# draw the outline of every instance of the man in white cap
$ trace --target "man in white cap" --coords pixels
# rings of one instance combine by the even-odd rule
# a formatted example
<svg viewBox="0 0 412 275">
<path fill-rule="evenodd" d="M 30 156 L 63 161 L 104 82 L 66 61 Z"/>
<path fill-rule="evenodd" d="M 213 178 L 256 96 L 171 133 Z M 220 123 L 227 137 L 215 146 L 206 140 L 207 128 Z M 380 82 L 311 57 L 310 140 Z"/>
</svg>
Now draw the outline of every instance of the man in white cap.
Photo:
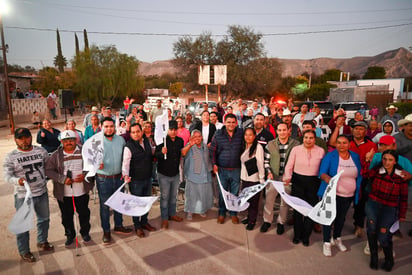
<svg viewBox="0 0 412 275">
<path fill-rule="evenodd" d="M 291 137 L 295 139 L 301 136 L 302 134 L 300 128 L 297 124 L 292 123 L 292 114 L 289 109 L 285 109 L 282 114 L 282 120 L 287 124 L 288 128 L 291 132 Z"/>
<path fill-rule="evenodd" d="M 387 107 L 386 108 L 386 109 L 388 113 L 382 117 L 381 121 L 380 122 L 383 126 L 383 123 L 387 120 L 391 120 L 394 124 L 396 127 L 395 131 L 399 131 L 398 125 L 398 121 L 402 119 L 404 117 L 398 113 L 396 113 L 398 110 L 397 106 L 391 105 Z"/>
<path fill-rule="evenodd" d="M 80 227 L 80 232 L 85 242 L 89 242 L 91 238 L 89 234 L 90 230 L 90 211 L 88 206 L 89 200 L 89 192 L 93 187 L 94 181 L 86 182 L 83 172 L 82 148 L 76 144 L 76 133 L 71 130 L 62 131 L 61 138 L 62 146 L 57 149 L 50 157 L 46 164 L 46 176 L 53 180 L 53 193 L 58 202 L 61 213 L 62 222 L 67 240 L 64 245 L 69 246 L 73 243 L 76 235 L 76 231 L 73 220 L 74 210 L 74 202 L 76 211 L 79 215 Z"/>
</svg>

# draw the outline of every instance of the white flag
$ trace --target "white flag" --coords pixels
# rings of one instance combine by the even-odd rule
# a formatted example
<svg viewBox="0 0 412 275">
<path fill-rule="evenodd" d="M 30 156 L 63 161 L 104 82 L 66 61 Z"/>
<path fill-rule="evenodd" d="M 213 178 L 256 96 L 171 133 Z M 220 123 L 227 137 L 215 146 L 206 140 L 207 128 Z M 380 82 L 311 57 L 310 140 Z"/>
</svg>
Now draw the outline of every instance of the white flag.
<svg viewBox="0 0 412 275">
<path fill-rule="evenodd" d="M 217 173 L 217 177 L 219 185 L 225 204 L 227 210 L 231 211 L 240 212 L 246 210 L 249 206 L 249 202 L 247 202 L 248 200 L 256 194 L 260 192 L 266 186 L 268 182 L 263 183 L 248 187 L 243 189 L 239 195 L 239 196 L 234 195 L 229 192 L 226 191 L 221 184 L 220 179 L 218 174 Z"/>
<path fill-rule="evenodd" d="M 115 192 L 111 197 L 108 198 L 104 204 L 108 206 L 114 210 L 120 213 L 125 215 L 139 217 L 149 212 L 153 204 L 157 199 L 159 197 L 155 196 L 141 197 L 128 194 L 121 192 L 121 188 L 122 189 L 126 183 L 123 183 Z"/>
<path fill-rule="evenodd" d="M 284 183 L 279 181 L 276 181 L 268 180 L 274 187 L 277 190 L 284 202 L 294 209 L 300 213 L 305 216 L 308 216 L 309 212 L 311 211 L 313 207 L 308 203 L 302 199 L 298 198 L 299 197 L 292 196 L 286 193 L 284 189 Z"/>
<path fill-rule="evenodd" d="M 399 230 L 400 224 L 399 220 L 396 220 L 390 228 L 390 232 L 393 234 L 397 231 Z"/>
<path fill-rule="evenodd" d="M 340 177 L 343 172 L 343 170 L 338 173 L 338 174 L 331 178 L 321 201 L 317 203 L 314 207 L 310 212 L 308 216 L 314 221 L 320 224 L 325 225 L 331 225 L 334 220 L 336 216 L 336 190 L 338 181 Z"/>
<path fill-rule="evenodd" d="M 156 145 L 158 145 L 162 143 L 164 143 L 164 138 L 167 136 L 169 127 L 168 113 L 166 108 L 166 110 L 163 110 L 163 114 L 160 116 L 156 117 L 155 124 L 154 138 L 155 140 Z"/>
<path fill-rule="evenodd" d="M 103 132 L 99 132 L 88 139 L 84 144 L 82 148 L 83 166 L 83 170 L 88 172 L 86 176 L 86 181 L 88 177 L 93 177 L 96 173 L 100 166 L 103 161 L 104 154 L 103 139 Z"/>
<path fill-rule="evenodd" d="M 32 194 L 29 185 L 25 180 L 24 185 L 26 189 L 26 195 L 23 203 L 17 211 L 13 217 L 8 227 L 9 231 L 17 235 L 29 231 L 34 228 L 34 208 L 32 198 Z"/>
</svg>

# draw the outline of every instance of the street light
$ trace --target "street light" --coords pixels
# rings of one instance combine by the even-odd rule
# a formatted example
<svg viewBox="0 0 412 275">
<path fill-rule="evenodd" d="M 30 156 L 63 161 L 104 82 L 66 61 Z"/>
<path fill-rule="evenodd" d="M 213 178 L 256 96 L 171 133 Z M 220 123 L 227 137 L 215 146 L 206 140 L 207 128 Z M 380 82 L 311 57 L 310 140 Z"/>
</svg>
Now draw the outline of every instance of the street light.
<svg viewBox="0 0 412 275">
<path fill-rule="evenodd" d="M 4 36 L 3 23 L 2 18 L 3 14 L 7 13 L 8 9 L 8 5 L 7 4 L 4 0 L 0 0 L 0 22 L 1 44 L 1 48 L 3 55 L 4 70 L 5 80 L 5 89 L 7 100 L 8 109 L 9 121 L 9 126 L 11 134 L 12 136 L 14 133 L 14 121 L 12 109 L 10 93 L 9 84 L 7 65 L 6 50 L 7 52 Z"/>
</svg>

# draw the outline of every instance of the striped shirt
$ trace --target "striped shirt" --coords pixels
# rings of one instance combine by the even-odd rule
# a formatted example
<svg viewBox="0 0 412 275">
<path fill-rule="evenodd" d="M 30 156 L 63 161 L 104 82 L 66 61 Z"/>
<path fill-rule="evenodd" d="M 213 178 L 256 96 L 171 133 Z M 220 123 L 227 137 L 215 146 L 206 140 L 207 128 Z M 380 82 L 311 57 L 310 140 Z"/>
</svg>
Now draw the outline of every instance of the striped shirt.
<svg viewBox="0 0 412 275">
<path fill-rule="evenodd" d="M 279 141 L 279 146 L 280 164 L 279 174 L 281 177 L 284 173 L 284 169 L 286 164 L 286 152 L 288 148 L 288 143 L 284 144 L 281 144 Z"/>
<path fill-rule="evenodd" d="M 67 171 L 71 171 L 72 175 L 71 178 L 74 180 L 77 176 L 82 174 L 83 164 L 82 155 L 80 150 L 75 150 L 74 153 L 67 153 L 63 151 L 64 163 L 64 174 L 67 175 Z M 64 196 L 66 197 L 70 197 L 73 195 L 76 197 L 81 196 L 85 194 L 83 182 L 73 182 L 71 186 L 65 184 L 64 187 Z"/>
</svg>

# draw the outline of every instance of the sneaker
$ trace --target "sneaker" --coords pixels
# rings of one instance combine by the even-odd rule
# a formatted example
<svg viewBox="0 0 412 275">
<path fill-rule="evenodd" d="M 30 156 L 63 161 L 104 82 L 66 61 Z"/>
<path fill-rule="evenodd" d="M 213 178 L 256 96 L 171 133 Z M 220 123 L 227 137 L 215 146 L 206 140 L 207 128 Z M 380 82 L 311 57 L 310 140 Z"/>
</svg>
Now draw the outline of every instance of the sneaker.
<svg viewBox="0 0 412 275">
<path fill-rule="evenodd" d="M 54 250 L 54 246 L 48 242 L 43 242 L 45 243 L 39 243 L 38 242 L 37 247 L 43 251 L 50 251 Z"/>
<path fill-rule="evenodd" d="M 369 257 L 370 253 L 370 250 L 368 241 L 367 240 L 366 245 L 363 251 L 365 255 L 368 255 Z"/>
<path fill-rule="evenodd" d="M 330 242 L 324 242 L 323 247 L 323 255 L 327 257 L 331 257 L 332 256 L 331 247 L 332 246 Z"/>
<path fill-rule="evenodd" d="M 264 222 L 261 227 L 260 230 L 260 232 L 265 233 L 263 232 L 267 232 L 271 225 L 271 223 L 265 222 Z"/>
<path fill-rule="evenodd" d="M 72 243 L 73 245 L 73 243 L 75 239 L 75 237 L 71 236 L 67 236 L 66 243 L 65 241 L 65 246 L 70 246 Z"/>
<path fill-rule="evenodd" d="M 192 220 L 193 218 L 193 217 L 192 213 L 188 212 L 190 213 L 187 213 L 187 220 Z"/>
<path fill-rule="evenodd" d="M 133 230 L 129 228 L 127 228 L 123 226 L 118 226 L 120 227 L 115 227 L 114 229 L 114 233 L 119 234 L 128 235 L 133 233 Z"/>
<path fill-rule="evenodd" d="M 246 218 L 242 220 L 241 223 L 246 225 L 247 224 L 249 223 L 249 219 L 247 218 Z"/>
<path fill-rule="evenodd" d="M 343 245 L 342 240 L 339 236 L 334 242 L 337 248 L 342 252 L 348 251 L 347 250 L 346 246 Z"/>
<path fill-rule="evenodd" d="M 108 245 L 106 244 L 110 244 L 111 240 L 111 233 L 109 232 L 104 232 L 103 237 L 103 244 Z"/>
<path fill-rule="evenodd" d="M 23 255 L 20 255 L 23 261 L 30 262 L 35 262 L 36 260 L 36 259 L 32 253 L 30 252 L 27 253 Z"/>
<path fill-rule="evenodd" d="M 89 234 L 86 234 L 82 236 L 82 237 L 84 241 L 85 243 L 86 241 L 86 243 L 91 241 L 91 238 Z"/>
<path fill-rule="evenodd" d="M 278 235 L 282 235 L 284 232 L 284 225 L 279 223 L 277 223 L 277 233 Z"/>
</svg>

